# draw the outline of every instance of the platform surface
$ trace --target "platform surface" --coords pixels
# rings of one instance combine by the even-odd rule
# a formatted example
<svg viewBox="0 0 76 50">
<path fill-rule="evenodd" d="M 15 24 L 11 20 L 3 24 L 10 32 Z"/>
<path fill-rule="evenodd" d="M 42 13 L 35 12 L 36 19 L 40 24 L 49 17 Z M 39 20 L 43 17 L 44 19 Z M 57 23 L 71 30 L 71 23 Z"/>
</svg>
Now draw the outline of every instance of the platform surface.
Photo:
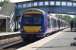
<svg viewBox="0 0 76 50">
<path fill-rule="evenodd" d="M 76 32 L 71 32 L 69 27 L 68 29 L 66 29 L 57 33 L 50 36 L 44 38 L 38 41 L 28 45 L 20 48 L 16 50 L 76 50 L 76 46 L 71 46 L 71 43 L 76 42 L 76 40 L 73 39 L 76 38 Z"/>
<path fill-rule="evenodd" d="M 10 35 L 15 34 L 20 34 L 20 31 L 16 32 L 4 32 L 0 33 L 0 36 Z"/>
</svg>

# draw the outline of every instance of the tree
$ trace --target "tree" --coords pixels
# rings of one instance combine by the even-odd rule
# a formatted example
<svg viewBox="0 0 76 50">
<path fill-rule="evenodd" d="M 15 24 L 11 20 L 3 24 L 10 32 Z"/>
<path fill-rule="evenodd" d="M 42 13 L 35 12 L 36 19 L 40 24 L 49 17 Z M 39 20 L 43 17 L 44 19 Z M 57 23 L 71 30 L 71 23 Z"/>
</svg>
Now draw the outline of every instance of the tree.
<svg viewBox="0 0 76 50">
<path fill-rule="evenodd" d="M 1 7 L 5 4 L 9 2 L 9 0 L 5 0 L 0 2 L 0 7 Z"/>
<path fill-rule="evenodd" d="M 3 6 L 4 2 L 0 2 L 0 6 Z"/>
<path fill-rule="evenodd" d="M 56 16 L 59 18 L 60 18 L 68 22 L 69 22 L 73 19 L 68 15 L 57 14 Z"/>
<path fill-rule="evenodd" d="M 75 23 L 76 21 L 76 16 L 73 18 L 72 19 Z"/>
<path fill-rule="evenodd" d="M 68 15 L 65 15 L 64 18 L 64 20 L 68 21 L 69 22 L 70 22 L 72 18 Z"/>
</svg>

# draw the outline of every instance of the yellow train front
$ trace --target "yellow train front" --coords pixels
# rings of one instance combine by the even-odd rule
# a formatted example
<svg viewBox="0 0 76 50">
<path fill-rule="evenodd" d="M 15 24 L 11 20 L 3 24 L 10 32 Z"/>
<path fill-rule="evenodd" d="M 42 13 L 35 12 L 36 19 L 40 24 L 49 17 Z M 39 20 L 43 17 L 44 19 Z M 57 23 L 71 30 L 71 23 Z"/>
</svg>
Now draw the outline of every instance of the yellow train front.
<svg viewBox="0 0 76 50">
<path fill-rule="evenodd" d="M 46 27 L 45 26 L 49 23 L 46 22 L 46 25 L 45 22 L 45 21 L 48 21 L 45 19 L 47 18 L 45 14 L 42 10 L 36 9 L 26 9 L 28 10 L 24 11 L 21 17 L 20 23 L 21 31 L 21 35 L 24 41 L 28 40 L 26 39 L 30 39 L 34 40 L 32 39 L 42 38 L 44 34 Z"/>
</svg>

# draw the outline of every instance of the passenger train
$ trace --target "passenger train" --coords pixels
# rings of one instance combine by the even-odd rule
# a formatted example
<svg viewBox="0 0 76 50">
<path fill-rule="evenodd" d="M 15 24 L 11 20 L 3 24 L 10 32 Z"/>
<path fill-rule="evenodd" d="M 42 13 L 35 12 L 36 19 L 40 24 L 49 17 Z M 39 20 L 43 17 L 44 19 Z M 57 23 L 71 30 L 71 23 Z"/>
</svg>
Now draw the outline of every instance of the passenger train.
<svg viewBox="0 0 76 50">
<path fill-rule="evenodd" d="M 66 28 L 67 24 L 64 20 L 61 20 L 61 19 L 54 16 L 48 15 L 45 11 L 35 8 L 32 8 L 28 9 L 22 12 L 20 19 L 20 27 L 21 35 L 24 41 L 29 38 L 41 38 L 53 33 L 54 32 L 55 32 L 62 29 Z"/>
</svg>

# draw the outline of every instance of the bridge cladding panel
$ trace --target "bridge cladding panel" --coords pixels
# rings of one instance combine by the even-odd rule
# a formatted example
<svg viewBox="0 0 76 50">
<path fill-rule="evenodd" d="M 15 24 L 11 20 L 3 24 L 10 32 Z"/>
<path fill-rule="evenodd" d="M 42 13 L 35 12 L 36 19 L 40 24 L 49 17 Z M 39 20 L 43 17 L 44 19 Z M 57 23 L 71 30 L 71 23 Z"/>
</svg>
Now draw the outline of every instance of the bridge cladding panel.
<svg viewBox="0 0 76 50">
<path fill-rule="evenodd" d="M 16 13 L 15 11 L 16 16 L 20 16 L 21 12 L 29 8 L 38 8 L 43 10 L 47 12 L 54 13 L 67 14 L 75 14 L 76 15 L 75 11 L 76 13 L 76 2 L 70 1 L 63 0 L 65 1 L 61 0 L 63 1 L 59 0 L 61 1 L 58 0 L 54 1 L 56 0 L 45 1 L 47 0 L 41 1 L 37 0 L 39 1 L 34 1 L 22 2 L 16 3 Z"/>
</svg>

